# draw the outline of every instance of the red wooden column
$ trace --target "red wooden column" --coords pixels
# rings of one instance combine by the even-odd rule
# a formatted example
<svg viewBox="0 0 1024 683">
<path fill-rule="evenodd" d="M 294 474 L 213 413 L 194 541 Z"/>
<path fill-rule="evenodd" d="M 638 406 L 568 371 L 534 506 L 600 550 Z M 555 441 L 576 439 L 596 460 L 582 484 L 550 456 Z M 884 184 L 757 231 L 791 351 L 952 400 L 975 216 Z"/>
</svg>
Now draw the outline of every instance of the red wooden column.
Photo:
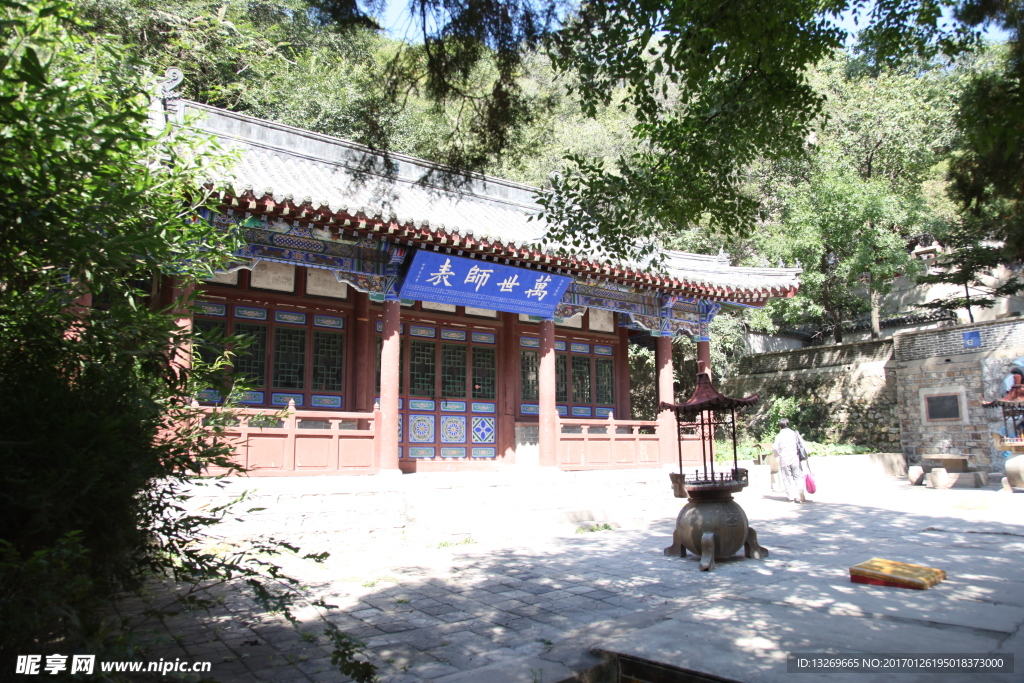
<svg viewBox="0 0 1024 683">
<path fill-rule="evenodd" d="M 617 394 L 617 409 L 614 415 L 616 420 L 632 420 L 631 408 L 630 385 L 630 370 L 628 346 L 628 337 L 629 329 L 623 326 L 618 328 L 618 338 L 619 342 L 615 359 L 615 366 Z"/>
<path fill-rule="evenodd" d="M 541 467 L 555 467 L 557 463 L 558 429 L 557 425 L 555 352 L 554 343 L 554 322 L 550 320 L 540 321 L 539 397 L 539 463 Z"/>
<path fill-rule="evenodd" d="M 181 305 L 176 307 L 174 311 L 176 326 L 182 335 L 189 335 L 193 328 L 193 320 L 191 312 L 186 306 L 194 300 L 195 284 L 191 282 L 187 284 L 175 279 L 170 294 L 172 303 L 181 300 Z M 176 347 L 172 362 L 174 366 L 183 370 L 190 370 L 192 363 L 191 348 L 186 344 L 180 344 Z"/>
<path fill-rule="evenodd" d="M 697 373 L 706 372 L 710 378 L 711 373 L 711 366 L 710 341 L 696 341 L 697 361 Z"/>
<path fill-rule="evenodd" d="M 354 401 L 352 407 L 345 409 L 363 412 L 369 412 L 373 410 L 373 390 L 375 362 L 373 355 L 374 350 L 373 339 L 373 326 L 370 320 L 368 295 L 354 290 L 353 295 L 355 306 L 355 321 L 353 327 L 353 362 L 352 366 L 354 381 L 353 387 Z"/>
<path fill-rule="evenodd" d="M 381 390 L 380 473 L 400 473 L 399 464 L 398 444 L 400 348 L 400 325 L 401 303 L 397 300 L 384 301 L 383 326 L 383 339 L 381 363 Z"/>
<path fill-rule="evenodd" d="M 672 337 L 668 336 L 656 337 L 657 394 L 659 403 L 675 403 L 674 390 L 674 374 L 672 358 Z M 674 411 L 670 409 L 659 409 L 657 431 L 660 437 L 660 461 L 664 464 L 676 463 L 678 459 L 678 430 Z"/>
<path fill-rule="evenodd" d="M 85 324 L 84 321 L 89 316 L 93 298 L 91 292 L 86 292 L 75 300 L 68 310 L 78 321 L 71 323 L 65 333 L 65 338 L 71 340 L 77 340 L 84 329 Z"/>
<path fill-rule="evenodd" d="M 515 420 L 517 412 L 517 388 L 520 384 L 520 350 L 516 330 L 517 314 L 504 312 L 500 314 L 502 322 L 499 373 L 498 408 L 499 414 L 497 444 L 498 452 L 502 454 L 506 464 L 516 463 L 515 451 L 516 447 Z"/>
</svg>

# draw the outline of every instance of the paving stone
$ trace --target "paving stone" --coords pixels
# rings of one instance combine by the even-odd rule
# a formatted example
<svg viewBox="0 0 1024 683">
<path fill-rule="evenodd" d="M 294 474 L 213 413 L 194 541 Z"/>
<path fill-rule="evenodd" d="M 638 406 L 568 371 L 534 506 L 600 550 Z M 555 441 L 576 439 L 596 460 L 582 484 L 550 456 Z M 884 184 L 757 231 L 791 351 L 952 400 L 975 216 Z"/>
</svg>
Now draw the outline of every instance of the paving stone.
<svg viewBox="0 0 1024 683">
<path fill-rule="evenodd" d="M 1017 569 L 1024 545 L 1019 502 L 1010 495 L 1002 508 L 979 509 L 973 501 L 996 505 L 996 490 L 926 490 L 921 487 L 865 487 L 843 494 L 841 483 L 831 482 L 813 505 L 799 507 L 742 493 L 737 496 L 772 556 L 763 562 L 738 558 L 720 562 L 712 573 L 698 572 L 696 558 L 667 558 L 661 555 L 671 536 L 680 504 L 663 491 L 662 517 L 612 534 L 560 537 L 540 531 L 514 543 L 479 541 L 477 545 L 445 553 L 402 541 L 362 545 L 343 541 L 332 549 L 331 566 L 288 565 L 301 581 L 339 609 L 325 611 L 302 607 L 303 629 L 319 633 L 316 623 L 330 622 L 369 645 L 368 653 L 381 663 L 381 682 L 430 681 L 531 682 L 530 664 L 557 659 L 560 672 L 587 665 L 587 650 L 648 629 L 678 611 L 678 643 L 691 643 L 718 623 L 733 631 L 737 658 L 777 626 L 769 623 L 742 633 L 732 621 L 763 613 L 782 620 L 794 610 L 809 609 L 841 624 L 852 618 L 874 624 L 895 644 L 941 629 L 966 635 L 966 640 L 952 642 L 947 632 L 934 641 L 967 644 L 978 634 L 996 634 L 1018 651 L 1024 612 L 1024 578 Z M 169 621 L 192 652 L 236 655 L 224 679 L 344 681 L 338 672 L 308 674 L 275 653 L 322 662 L 332 649 L 325 639 L 309 644 L 276 615 L 264 615 L 251 600 L 226 591 L 225 608 L 213 614 L 186 614 Z M 921 593 L 848 584 L 848 566 L 873 556 L 943 567 L 950 577 L 933 590 Z M 849 630 L 837 626 L 806 633 L 807 643 L 835 639 L 837 652 L 849 647 Z M 169 639 L 159 652 L 185 652 Z M 161 597 L 162 586 L 134 608 Z M 924 683 L 927 678 L 906 676 L 907 683 Z M 608 487 L 601 500 L 619 492 Z M 890 629 L 890 624 L 903 624 L 910 630 Z M 708 672 L 727 677 L 728 668 Z M 574 495 L 570 486 L 558 495 Z"/>
<path fill-rule="evenodd" d="M 448 664 L 443 664 L 437 661 L 432 662 L 410 667 L 408 673 L 412 676 L 425 680 L 432 680 L 453 674 L 459 673 L 459 669 Z"/>
<path fill-rule="evenodd" d="M 463 611 L 455 611 L 449 613 L 438 615 L 438 618 L 446 622 L 451 623 L 466 621 L 474 618 L 474 615 Z"/>
<path fill-rule="evenodd" d="M 385 633 L 391 634 L 392 633 L 398 633 L 415 629 L 417 627 L 404 621 L 397 621 L 395 622 L 385 622 L 377 625 L 378 628 Z"/>
</svg>

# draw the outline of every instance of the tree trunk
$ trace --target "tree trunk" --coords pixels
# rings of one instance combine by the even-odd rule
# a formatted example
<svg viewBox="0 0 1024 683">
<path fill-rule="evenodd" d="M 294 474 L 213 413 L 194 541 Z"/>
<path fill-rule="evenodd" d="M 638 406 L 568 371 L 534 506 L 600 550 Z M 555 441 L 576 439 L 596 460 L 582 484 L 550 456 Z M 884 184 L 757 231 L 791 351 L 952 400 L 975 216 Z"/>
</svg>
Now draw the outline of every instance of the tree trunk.
<svg viewBox="0 0 1024 683">
<path fill-rule="evenodd" d="M 872 289 L 871 294 L 871 340 L 878 340 L 881 336 L 880 320 L 881 298 L 881 293 Z"/>
<path fill-rule="evenodd" d="M 974 324 L 974 320 L 970 301 L 970 297 L 969 288 L 967 283 L 964 284 L 965 289 L 966 307 L 970 322 Z"/>
<path fill-rule="evenodd" d="M 843 339 L 841 327 L 842 321 L 840 316 L 836 314 L 833 314 L 834 326 L 833 331 L 833 335 L 835 343 L 842 343 Z"/>
</svg>

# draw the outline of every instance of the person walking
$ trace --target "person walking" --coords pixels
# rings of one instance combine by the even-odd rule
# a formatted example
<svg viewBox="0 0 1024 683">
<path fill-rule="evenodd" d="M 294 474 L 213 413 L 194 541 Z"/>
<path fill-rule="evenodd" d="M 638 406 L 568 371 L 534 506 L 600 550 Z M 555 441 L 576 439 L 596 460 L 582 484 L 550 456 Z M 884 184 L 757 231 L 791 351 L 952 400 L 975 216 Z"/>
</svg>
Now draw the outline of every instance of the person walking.
<svg viewBox="0 0 1024 683">
<path fill-rule="evenodd" d="M 791 502 L 802 503 L 805 499 L 805 489 L 802 465 L 801 451 L 806 452 L 806 448 L 800 435 L 795 431 L 789 428 L 789 420 L 784 418 L 777 422 L 780 430 L 774 441 L 774 453 L 779 462 L 780 472 L 786 494 Z"/>
</svg>

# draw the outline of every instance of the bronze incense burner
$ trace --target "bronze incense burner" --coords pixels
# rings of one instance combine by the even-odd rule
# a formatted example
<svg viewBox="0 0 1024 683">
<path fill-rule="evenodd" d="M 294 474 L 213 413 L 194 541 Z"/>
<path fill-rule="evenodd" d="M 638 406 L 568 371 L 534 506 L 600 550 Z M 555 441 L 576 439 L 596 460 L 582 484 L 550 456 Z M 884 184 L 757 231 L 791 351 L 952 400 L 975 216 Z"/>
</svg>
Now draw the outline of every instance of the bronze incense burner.
<svg viewBox="0 0 1024 683">
<path fill-rule="evenodd" d="M 665 555 L 683 557 L 687 551 L 700 556 L 699 570 L 706 571 L 715 568 L 715 560 L 732 556 L 743 546 L 747 558 L 763 559 L 768 557 L 768 550 L 758 544 L 756 531 L 749 526 L 745 511 L 731 496 L 748 485 L 748 471 L 738 467 L 736 435 L 736 409 L 751 405 L 759 399 L 756 395 L 741 399 L 728 398 L 715 390 L 707 373 L 699 373 L 694 394 L 683 404 L 660 404 L 675 411 L 679 433 L 679 472 L 670 474 L 675 496 L 689 500 L 678 515 L 672 545 L 664 550 Z M 683 472 L 681 437 L 697 433 L 701 444 L 703 467 L 688 475 Z M 715 471 L 715 435 L 718 430 L 726 430 L 732 438 L 733 462 L 730 469 Z"/>
</svg>

